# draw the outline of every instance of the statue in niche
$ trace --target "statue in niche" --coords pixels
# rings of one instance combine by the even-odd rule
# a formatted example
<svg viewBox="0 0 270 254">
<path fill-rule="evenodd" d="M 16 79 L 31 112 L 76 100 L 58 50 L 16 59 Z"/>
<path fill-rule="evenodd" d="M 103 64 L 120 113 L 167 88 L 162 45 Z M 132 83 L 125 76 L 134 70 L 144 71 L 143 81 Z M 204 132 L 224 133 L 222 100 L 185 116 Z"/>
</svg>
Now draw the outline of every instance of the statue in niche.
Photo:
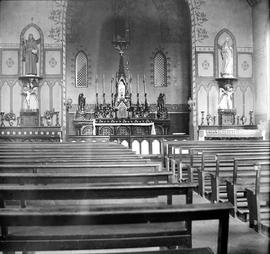
<svg viewBox="0 0 270 254">
<path fill-rule="evenodd" d="M 233 48 L 231 44 L 230 46 L 230 39 L 227 37 L 222 45 L 219 45 L 218 43 L 218 47 L 220 50 L 222 62 L 220 74 L 222 78 L 229 78 L 233 77 Z"/>
<path fill-rule="evenodd" d="M 80 112 L 84 112 L 85 110 L 86 100 L 86 96 L 85 98 L 83 93 L 80 93 L 78 97 L 78 111 Z"/>
<path fill-rule="evenodd" d="M 31 78 L 29 83 L 27 83 L 26 88 L 25 86 L 22 94 L 25 96 L 24 106 L 25 104 L 24 109 L 28 110 L 35 111 L 38 109 L 38 87 L 36 86 L 36 82 L 35 80 Z"/>
<path fill-rule="evenodd" d="M 232 88 L 231 84 L 227 84 L 223 87 L 225 88 L 220 88 L 220 92 L 221 96 L 220 95 L 219 109 L 227 109 L 231 110 L 233 108 L 232 103 L 233 88 Z"/>
<path fill-rule="evenodd" d="M 165 95 L 164 93 L 160 93 L 158 98 L 157 103 L 158 110 L 159 112 L 163 112 L 165 107 Z"/>
<path fill-rule="evenodd" d="M 28 40 L 23 40 L 22 43 L 22 50 L 23 50 L 22 54 L 23 58 L 22 59 L 24 63 L 25 61 L 25 75 L 37 75 L 37 65 L 39 58 L 39 51 L 38 44 L 40 43 L 40 39 L 35 40 L 34 36 L 30 33 L 28 36 Z"/>
</svg>

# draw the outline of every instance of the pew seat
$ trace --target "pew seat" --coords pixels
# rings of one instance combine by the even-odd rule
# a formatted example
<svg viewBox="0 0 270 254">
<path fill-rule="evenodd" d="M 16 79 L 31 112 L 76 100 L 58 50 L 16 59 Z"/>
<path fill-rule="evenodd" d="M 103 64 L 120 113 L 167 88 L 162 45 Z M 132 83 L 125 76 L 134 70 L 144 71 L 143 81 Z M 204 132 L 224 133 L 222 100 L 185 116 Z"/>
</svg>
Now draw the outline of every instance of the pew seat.
<svg viewBox="0 0 270 254">
<path fill-rule="evenodd" d="M 182 222 L 186 220 L 219 220 L 218 247 L 217 254 L 226 254 L 228 246 L 229 211 L 232 207 L 229 203 L 217 204 L 204 203 L 206 204 L 193 204 L 166 206 L 158 206 L 124 207 L 91 207 L 87 209 L 82 209 L 79 207 L 70 208 L 66 207 L 61 209 L 55 208 L 4 208 L 0 209 L 0 223 L 2 231 L 2 236 L 0 240 L 0 251 L 20 251 L 65 250 L 90 249 L 103 249 L 126 248 L 158 246 L 168 247 L 177 246 L 190 247 L 191 232 L 187 233 Z M 55 231 L 57 226 L 69 226 L 75 229 L 67 231 L 73 234 L 66 236 L 61 229 L 59 236 L 55 235 Z M 85 234 L 76 233 L 76 227 L 81 225 L 90 226 Z M 37 227 L 41 234 L 36 234 L 32 231 L 32 227 Z M 25 234 L 30 231 L 30 236 Z M 15 230 L 21 229 L 20 233 Z M 54 232 L 52 236 L 49 232 Z M 25 229 L 29 227 L 28 231 Z"/>
</svg>

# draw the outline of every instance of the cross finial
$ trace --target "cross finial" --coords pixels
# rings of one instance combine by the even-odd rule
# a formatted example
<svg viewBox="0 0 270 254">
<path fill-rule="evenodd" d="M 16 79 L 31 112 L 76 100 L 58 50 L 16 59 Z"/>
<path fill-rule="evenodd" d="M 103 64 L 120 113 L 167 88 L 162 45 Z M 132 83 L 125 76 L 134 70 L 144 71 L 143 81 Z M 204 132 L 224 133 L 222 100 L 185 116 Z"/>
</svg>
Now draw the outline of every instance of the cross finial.
<svg viewBox="0 0 270 254">
<path fill-rule="evenodd" d="M 34 19 L 32 16 L 31 19 L 32 24 Z"/>
</svg>

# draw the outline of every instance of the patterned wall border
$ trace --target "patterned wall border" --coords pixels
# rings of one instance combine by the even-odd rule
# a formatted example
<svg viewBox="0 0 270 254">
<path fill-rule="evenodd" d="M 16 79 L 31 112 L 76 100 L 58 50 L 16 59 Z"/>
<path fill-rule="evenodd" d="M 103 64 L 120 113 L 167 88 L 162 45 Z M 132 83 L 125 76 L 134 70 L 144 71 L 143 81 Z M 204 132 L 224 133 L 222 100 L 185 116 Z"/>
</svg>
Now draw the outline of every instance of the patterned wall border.
<svg viewBox="0 0 270 254">
<path fill-rule="evenodd" d="M 47 48 L 45 49 L 44 50 L 44 77 L 47 78 L 57 78 L 62 77 L 63 73 L 63 53 L 61 48 Z M 58 74 L 47 74 L 46 71 L 46 52 L 48 52 L 49 51 L 59 51 L 60 53 L 60 73 Z"/>
<path fill-rule="evenodd" d="M 214 52 L 214 46 L 196 46 L 196 53 L 199 52 L 197 53 L 208 52 Z"/>
<path fill-rule="evenodd" d="M 15 48 L 12 47 L 8 48 L 0 48 L 0 77 L 7 78 L 15 78 L 19 76 L 19 58 L 20 50 L 19 48 Z M 17 74 L 12 75 L 6 74 L 2 74 L 2 52 L 5 51 L 17 51 L 18 53 L 18 69 Z"/>
<path fill-rule="evenodd" d="M 20 48 L 20 44 L 18 43 L 0 43 L 0 49 L 3 48 L 14 48 L 18 49 Z M 63 46 L 60 44 L 44 43 L 44 48 L 60 48 Z"/>
<path fill-rule="evenodd" d="M 196 51 L 196 76 L 202 78 L 213 78 L 215 74 L 214 71 L 214 52 L 212 51 Z M 212 61 L 213 69 L 213 75 L 211 76 L 199 76 L 198 61 L 198 55 L 201 54 L 211 54 L 213 58 L 213 63 Z"/>
<path fill-rule="evenodd" d="M 251 77 L 239 77 L 240 80 L 241 79 L 246 80 L 253 79 L 254 76 L 253 71 L 254 66 L 253 65 L 253 52 L 245 52 L 241 51 L 239 52 L 238 50 L 237 55 L 237 68 L 239 68 L 239 64 L 240 64 L 238 61 L 239 54 L 240 55 L 250 55 L 251 57 L 251 64 L 252 68 L 251 73 Z M 238 75 L 239 76 L 239 72 Z"/>
</svg>

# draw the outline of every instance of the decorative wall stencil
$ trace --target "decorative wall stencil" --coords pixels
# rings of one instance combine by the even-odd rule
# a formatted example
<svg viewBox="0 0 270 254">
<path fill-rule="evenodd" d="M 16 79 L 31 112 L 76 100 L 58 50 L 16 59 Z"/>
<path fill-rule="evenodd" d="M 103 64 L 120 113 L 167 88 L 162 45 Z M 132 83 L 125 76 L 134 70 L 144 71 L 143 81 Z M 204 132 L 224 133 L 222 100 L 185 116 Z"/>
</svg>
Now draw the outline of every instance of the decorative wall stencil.
<svg viewBox="0 0 270 254">
<path fill-rule="evenodd" d="M 1 70 L 1 74 L 4 75 L 17 75 L 18 73 L 18 65 L 19 51 L 15 49 L 9 49 L 11 50 L 3 49 L 2 50 L 2 57 L 1 66 L 2 66 Z"/>
<path fill-rule="evenodd" d="M 54 0 L 53 7 L 49 17 L 48 17 L 52 22 L 52 26 L 49 32 L 49 33 L 48 37 L 52 38 L 55 42 L 61 42 L 62 40 L 62 31 L 63 17 L 63 13 L 64 7 L 66 0 Z"/>
<path fill-rule="evenodd" d="M 197 72 L 198 76 L 205 77 L 213 77 L 214 75 L 214 68 L 213 64 L 214 60 L 213 57 L 213 53 L 197 53 Z"/>
<path fill-rule="evenodd" d="M 252 76 L 252 54 L 244 53 L 238 53 L 238 76 L 242 78 L 251 78 Z"/>
<path fill-rule="evenodd" d="M 205 13 L 201 9 L 202 5 L 207 1 L 204 0 L 198 0 L 194 1 L 194 6 L 193 6 L 195 14 L 195 18 L 196 34 L 196 41 L 198 42 L 202 42 L 204 39 L 209 38 L 207 30 L 203 27 L 204 23 L 208 21 L 208 19 Z"/>
<path fill-rule="evenodd" d="M 61 75 L 62 73 L 62 61 L 61 50 L 48 50 L 48 48 L 45 52 L 45 74 L 48 75 Z"/>
</svg>

